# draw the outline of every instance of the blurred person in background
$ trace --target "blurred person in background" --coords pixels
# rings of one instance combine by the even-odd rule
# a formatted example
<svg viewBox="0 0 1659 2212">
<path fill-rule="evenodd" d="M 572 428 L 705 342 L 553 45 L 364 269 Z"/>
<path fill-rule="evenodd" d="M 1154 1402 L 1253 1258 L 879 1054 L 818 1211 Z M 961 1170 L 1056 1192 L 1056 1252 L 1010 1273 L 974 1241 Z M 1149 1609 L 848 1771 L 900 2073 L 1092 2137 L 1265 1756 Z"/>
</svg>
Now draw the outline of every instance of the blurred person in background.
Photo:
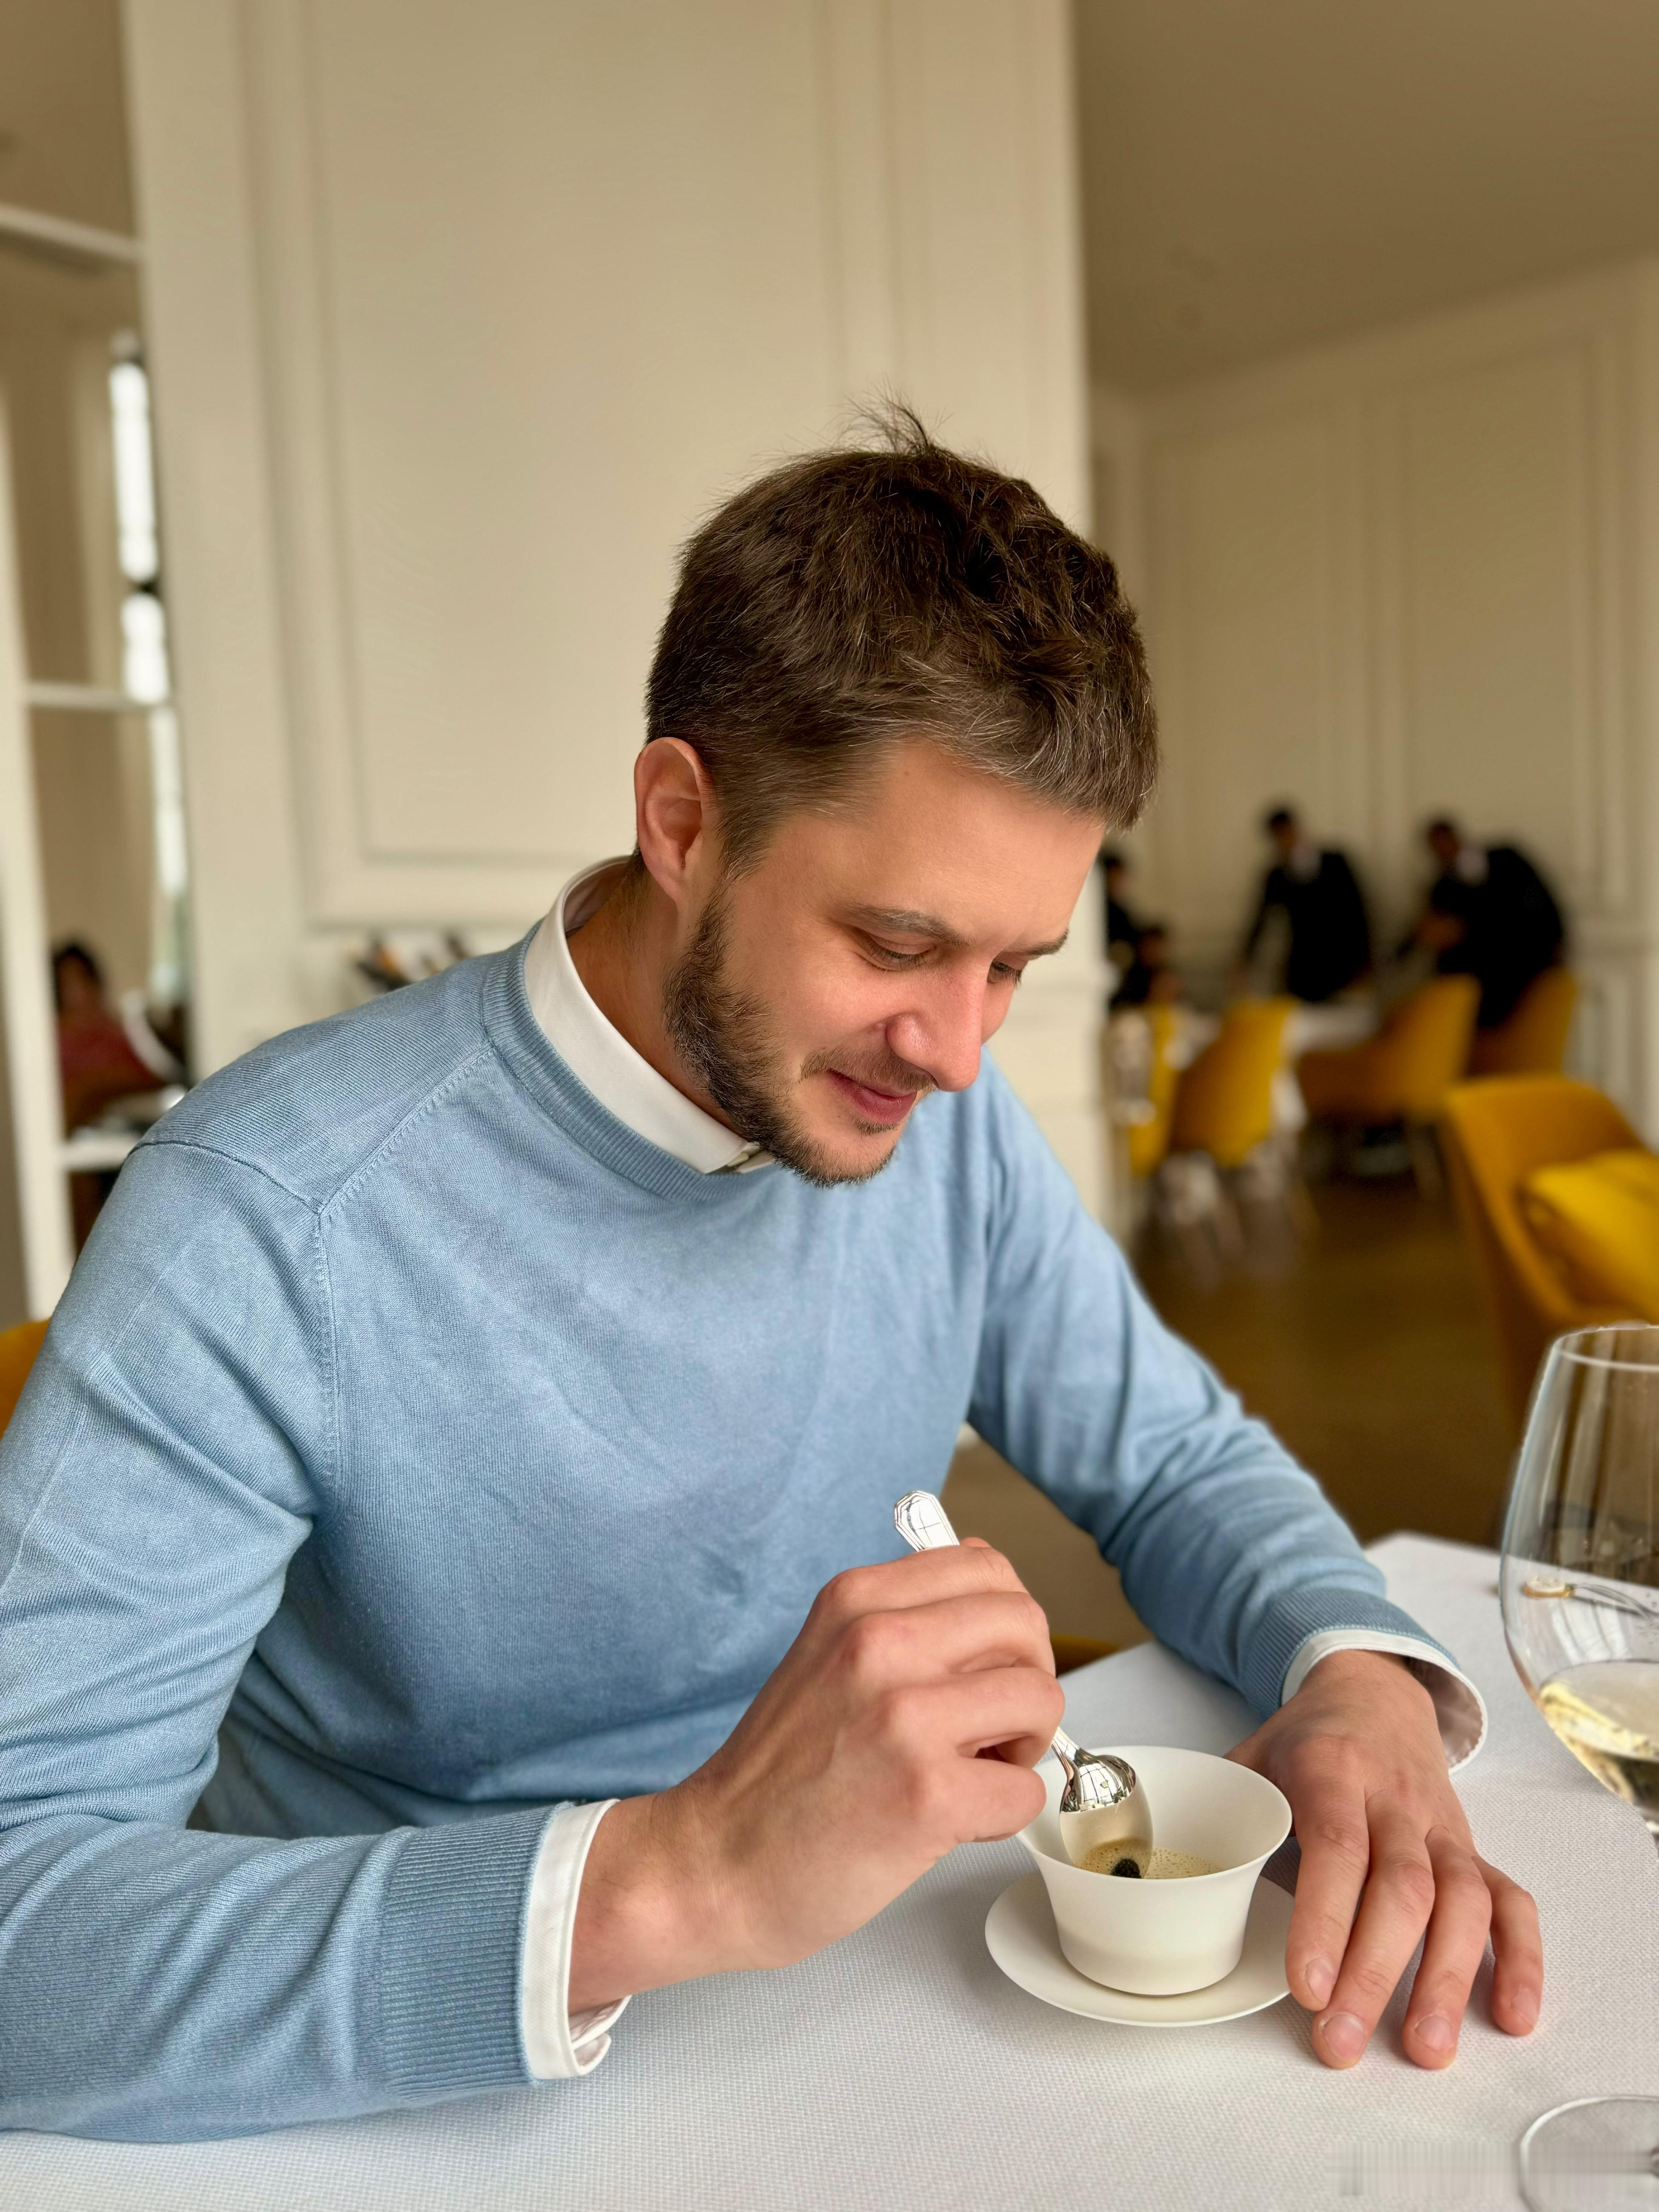
<svg viewBox="0 0 1659 2212">
<path fill-rule="evenodd" d="M 154 1091 L 159 1079 L 157 1069 L 140 1056 L 119 1014 L 108 1003 L 101 966 L 89 949 L 76 940 L 62 945 L 53 957 L 53 987 L 58 1060 L 67 1134 L 97 1120 L 119 1098 Z"/>
<path fill-rule="evenodd" d="M 1184 995 L 1182 979 L 1169 960 L 1169 933 L 1163 922 L 1151 922 L 1138 928 L 1130 963 L 1111 1000 L 1112 1011 L 1116 1012 L 1148 1005 L 1174 1003 Z"/>
<path fill-rule="evenodd" d="M 167 1102 L 157 1090 L 182 1078 L 182 1010 L 174 1010 L 177 1031 L 163 1037 L 165 1021 L 145 1007 L 142 992 L 125 993 L 118 1009 L 109 1005 L 101 964 L 86 944 L 72 940 L 60 946 L 53 955 L 52 969 L 58 1065 L 67 1135 L 115 1113 L 135 1127 L 149 1126 Z M 74 1247 L 78 1254 L 114 1182 L 114 1170 L 97 1169 L 70 1174 L 70 1182 Z"/>
<path fill-rule="evenodd" d="M 1121 850 L 1103 847 L 1099 863 L 1103 878 L 1105 895 L 1103 929 L 1106 956 L 1121 980 L 1134 963 L 1140 925 L 1123 897 L 1130 866 Z"/>
<path fill-rule="evenodd" d="M 1437 973 L 1472 975 L 1481 986 L 1478 1024 L 1485 1030 L 1507 1020 L 1531 981 L 1564 959 L 1567 936 L 1559 905 L 1536 866 L 1513 843 L 1483 846 L 1466 838 L 1455 821 L 1443 816 L 1428 823 L 1424 838 L 1440 870 L 1428 891 L 1424 912 L 1409 941 L 1433 953 Z"/>
<path fill-rule="evenodd" d="M 1370 933 L 1364 898 L 1352 865 L 1340 848 L 1316 846 L 1291 807 L 1280 805 L 1267 815 L 1261 826 L 1278 855 L 1266 873 L 1258 905 L 1246 936 L 1239 963 L 1240 980 L 1251 969 L 1269 925 L 1278 918 L 1287 936 L 1281 988 L 1310 1005 L 1324 1003 L 1365 977 L 1371 965 Z"/>
</svg>

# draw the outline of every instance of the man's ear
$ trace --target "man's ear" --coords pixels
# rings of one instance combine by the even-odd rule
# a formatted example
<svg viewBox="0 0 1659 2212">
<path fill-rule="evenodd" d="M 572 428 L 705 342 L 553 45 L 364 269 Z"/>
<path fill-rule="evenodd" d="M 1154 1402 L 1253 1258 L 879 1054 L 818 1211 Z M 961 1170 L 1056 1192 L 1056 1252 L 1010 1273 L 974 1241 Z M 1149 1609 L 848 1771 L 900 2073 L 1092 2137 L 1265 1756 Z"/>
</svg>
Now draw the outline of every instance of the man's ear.
<svg viewBox="0 0 1659 2212">
<path fill-rule="evenodd" d="M 651 877 L 678 908 L 683 908 L 693 892 L 694 882 L 708 863 L 716 841 L 714 795 L 706 771 L 695 747 L 680 739 L 662 737 L 647 744 L 636 757 L 634 772 L 636 812 L 636 838 L 641 859 Z"/>
</svg>

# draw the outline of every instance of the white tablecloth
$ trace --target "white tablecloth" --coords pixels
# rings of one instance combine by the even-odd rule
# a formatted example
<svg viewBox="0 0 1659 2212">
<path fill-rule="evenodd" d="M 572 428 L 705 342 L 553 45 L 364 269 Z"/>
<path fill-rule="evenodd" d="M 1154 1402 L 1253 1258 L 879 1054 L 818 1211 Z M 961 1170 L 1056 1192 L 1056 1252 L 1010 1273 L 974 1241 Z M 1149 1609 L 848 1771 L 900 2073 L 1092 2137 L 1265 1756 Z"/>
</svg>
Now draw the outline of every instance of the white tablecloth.
<svg viewBox="0 0 1659 2212">
<path fill-rule="evenodd" d="M 1012 1844 L 961 1850 L 860 1933 L 797 1968 L 644 1995 L 623 2018 L 611 2056 L 590 2079 L 422 2111 L 205 2146 L 131 2146 L 15 2135 L 0 2138 L 0 2205 L 30 2212 L 525 2212 L 917 2207 L 917 2212 L 1141 2212 L 1145 2207 L 1285 2212 L 1340 2203 L 1515 2207 L 1510 2146 L 1542 2108 L 1595 2093 L 1659 2093 L 1659 1861 L 1638 1815 L 1602 1792 L 1549 1735 L 1516 1680 L 1502 1642 L 1492 1554 L 1405 1536 L 1376 1547 L 1393 1595 L 1455 1650 L 1490 1700 L 1492 1735 L 1462 1784 L 1479 1842 L 1540 1899 L 1550 1978 L 1543 2024 L 1524 2042 L 1498 2036 L 1476 2008 L 1451 2071 L 1425 2075 L 1400 2058 L 1389 2030 L 1356 2071 L 1333 2075 L 1311 2059 L 1305 2017 L 1291 2002 L 1218 2028 L 1126 2030 L 1054 2013 L 1004 1980 L 985 1951 L 981 1928 L 991 1899 L 1030 1864 Z M 1220 1751 L 1245 1730 L 1248 1716 L 1232 1695 L 1150 1644 L 1070 1677 L 1066 1724 L 1085 1741 L 1164 1741 Z"/>
</svg>

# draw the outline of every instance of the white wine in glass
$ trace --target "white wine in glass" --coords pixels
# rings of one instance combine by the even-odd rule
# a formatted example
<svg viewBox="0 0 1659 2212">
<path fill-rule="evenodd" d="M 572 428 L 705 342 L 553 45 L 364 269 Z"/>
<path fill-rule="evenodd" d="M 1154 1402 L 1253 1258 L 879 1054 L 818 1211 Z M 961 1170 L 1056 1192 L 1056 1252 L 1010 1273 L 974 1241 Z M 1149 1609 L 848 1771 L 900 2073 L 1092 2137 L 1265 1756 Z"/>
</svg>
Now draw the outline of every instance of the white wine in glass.
<svg viewBox="0 0 1659 2212">
<path fill-rule="evenodd" d="M 1576 1332 L 1552 1346 L 1537 1383 L 1510 1498 L 1500 1567 L 1503 1614 L 1510 1652 L 1524 1684 L 1554 1733 L 1600 1784 L 1637 1809 L 1659 1845 L 1659 1328 L 1632 1322 Z M 1659 2212 L 1659 2097 L 1625 2096 L 1583 2100 L 1540 2117 L 1521 2143 L 1522 2191 L 1535 2212 L 1578 2212 L 1591 2206 L 1644 2205 Z"/>
<path fill-rule="evenodd" d="M 1556 1734 L 1603 1786 L 1638 1807 L 1659 1843 L 1659 1661 L 1636 1658 L 1592 1662 L 1570 1667 L 1534 1691 L 1537 1705 Z"/>
</svg>

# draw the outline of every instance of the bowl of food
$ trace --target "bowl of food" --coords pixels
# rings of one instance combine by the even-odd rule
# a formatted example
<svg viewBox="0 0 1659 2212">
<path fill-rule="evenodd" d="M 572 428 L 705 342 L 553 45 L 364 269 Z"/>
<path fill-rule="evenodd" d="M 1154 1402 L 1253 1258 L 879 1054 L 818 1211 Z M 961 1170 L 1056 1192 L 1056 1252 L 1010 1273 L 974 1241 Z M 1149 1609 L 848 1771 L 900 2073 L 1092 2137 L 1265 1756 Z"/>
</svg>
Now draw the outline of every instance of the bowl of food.
<svg viewBox="0 0 1659 2212">
<path fill-rule="evenodd" d="M 1104 1986 L 1143 1995 L 1172 1995 L 1206 1988 L 1234 1971 L 1241 1954 L 1252 1895 L 1262 1866 L 1291 1832 L 1291 1808 L 1278 1788 L 1250 1770 L 1216 1756 L 1172 1747 L 1109 1746 L 1134 1768 L 1152 1811 L 1155 1850 L 1146 1877 L 1097 1873 L 1071 1864 L 1060 1840 L 1056 1813 L 1064 1778 L 1052 1756 L 1036 1770 L 1048 1788 L 1045 1808 L 1018 1836 L 1045 1882 L 1061 1949 L 1076 1970 Z"/>
</svg>

